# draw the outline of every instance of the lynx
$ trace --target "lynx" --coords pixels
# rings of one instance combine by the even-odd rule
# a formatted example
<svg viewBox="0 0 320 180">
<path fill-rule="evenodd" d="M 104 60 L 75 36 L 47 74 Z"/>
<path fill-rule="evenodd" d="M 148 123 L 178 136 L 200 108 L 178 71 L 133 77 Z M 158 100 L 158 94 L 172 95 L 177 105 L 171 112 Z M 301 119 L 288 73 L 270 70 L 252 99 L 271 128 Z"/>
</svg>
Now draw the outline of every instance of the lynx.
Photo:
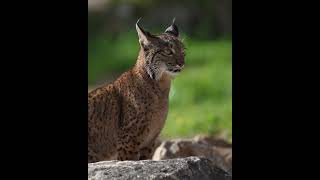
<svg viewBox="0 0 320 180">
<path fill-rule="evenodd" d="M 133 68 L 123 74 L 111 84 L 105 85 L 95 89 L 88 94 L 88 163 L 106 160 L 136 160 L 151 159 L 155 144 L 155 141 L 163 127 L 168 113 L 168 97 L 170 89 L 171 81 L 184 67 L 185 49 L 181 40 L 180 40 L 178 28 L 174 22 L 162 33 L 158 35 L 153 35 L 142 28 L 139 24 L 139 19 L 136 24 L 136 29 L 138 36 L 140 48 L 139 54 L 136 63 Z"/>
</svg>

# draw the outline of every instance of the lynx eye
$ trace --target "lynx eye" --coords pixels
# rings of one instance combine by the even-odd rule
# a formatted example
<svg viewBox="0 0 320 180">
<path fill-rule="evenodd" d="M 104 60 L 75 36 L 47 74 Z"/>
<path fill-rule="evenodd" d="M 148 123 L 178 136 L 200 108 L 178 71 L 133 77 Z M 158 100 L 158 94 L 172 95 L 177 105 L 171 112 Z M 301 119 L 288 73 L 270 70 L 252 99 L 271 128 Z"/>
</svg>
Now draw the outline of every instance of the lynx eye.
<svg viewBox="0 0 320 180">
<path fill-rule="evenodd" d="M 165 49 L 164 52 L 165 54 L 171 56 L 173 54 L 172 50 L 168 49 Z"/>
</svg>

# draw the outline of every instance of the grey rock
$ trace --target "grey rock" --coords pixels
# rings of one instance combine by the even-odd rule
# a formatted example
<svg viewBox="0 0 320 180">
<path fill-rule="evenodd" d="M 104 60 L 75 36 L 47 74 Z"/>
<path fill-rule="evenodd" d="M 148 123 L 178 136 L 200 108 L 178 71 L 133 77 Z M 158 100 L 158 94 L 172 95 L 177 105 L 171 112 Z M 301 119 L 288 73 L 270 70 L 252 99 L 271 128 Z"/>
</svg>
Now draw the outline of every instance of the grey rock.
<svg viewBox="0 0 320 180">
<path fill-rule="evenodd" d="M 114 180 L 112 179 L 121 180 L 232 180 L 232 176 L 228 173 L 221 169 L 217 167 L 209 160 L 203 157 L 188 157 L 186 158 L 181 158 L 164 160 L 156 161 L 152 160 L 132 161 L 104 161 L 93 163 L 88 164 L 88 179 L 91 180 Z"/>
<path fill-rule="evenodd" d="M 181 158 L 193 156 L 201 156 L 205 157 L 209 159 L 218 167 L 228 172 L 228 173 L 232 173 L 232 145 L 221 139 L 215 139 L 210 137 L 204 136 L 197 136 L 192 139 L 176 139 L 164 141 L 161 144 L 155 151 L 152 160 L 160 160 L 177 158 Z"/>
</svg>

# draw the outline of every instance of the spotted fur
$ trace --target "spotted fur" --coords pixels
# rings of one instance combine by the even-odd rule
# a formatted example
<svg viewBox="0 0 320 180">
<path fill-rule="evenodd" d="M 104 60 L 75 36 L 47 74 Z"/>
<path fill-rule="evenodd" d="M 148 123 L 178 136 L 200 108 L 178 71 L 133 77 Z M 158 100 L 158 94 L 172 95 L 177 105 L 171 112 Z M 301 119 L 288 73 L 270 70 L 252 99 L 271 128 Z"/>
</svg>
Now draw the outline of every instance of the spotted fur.
<svg viewBox="0 0 320 180">
<path fill-rule="evenodd" d="M 176 74 L 180 72 L 184 65 L 184 48 L 179 38 L 177 33 L 171 33 L 168 30 L 164 33 L 157 36 L 151 34 L 143 30 L 137 23 L 137 31 L 139 36 L 140 50 L 135 66 L 130 70 L 121 75 L 117 80 L 110 84 L 99 87 L 88 93 L 88 162 L 95 162 L 105 160 L 129 160 L 150 159 L 155 147 L 155 141 L 163 128 L 168 111 L 168 97 L 170 89 L 171 80 Z"/>
</svg>

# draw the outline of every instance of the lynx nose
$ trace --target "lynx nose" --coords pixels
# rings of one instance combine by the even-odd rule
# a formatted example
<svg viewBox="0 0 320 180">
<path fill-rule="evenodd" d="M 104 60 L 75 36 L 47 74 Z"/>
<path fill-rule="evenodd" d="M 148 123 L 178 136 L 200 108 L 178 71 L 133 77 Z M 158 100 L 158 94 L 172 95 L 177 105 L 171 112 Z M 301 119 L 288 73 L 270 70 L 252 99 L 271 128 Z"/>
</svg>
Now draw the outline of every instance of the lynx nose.
<svg viewBox="0 0 320 180">
<path fill-rule="evenodd" d="M 176 62 L 179 67 L 182 68 L 183 68 L 185 63 L 184 62 L 184 58 L 180 58 L 176 60 L 178 61 Z"/>
</svg>

